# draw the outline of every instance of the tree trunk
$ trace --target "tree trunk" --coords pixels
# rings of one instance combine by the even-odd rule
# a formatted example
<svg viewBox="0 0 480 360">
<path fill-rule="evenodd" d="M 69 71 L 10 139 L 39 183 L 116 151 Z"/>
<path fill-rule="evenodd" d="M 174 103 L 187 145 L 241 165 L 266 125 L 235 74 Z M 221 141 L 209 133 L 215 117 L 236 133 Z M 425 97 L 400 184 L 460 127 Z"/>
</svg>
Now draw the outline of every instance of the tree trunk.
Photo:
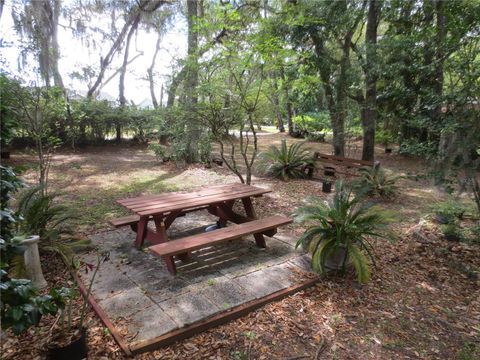
<svg viewBox="0 0 480 360">
<path fill-rule="evenodd" d="M 123 61 L 120 73 L 119 82 L 119 98 L 120 106 L 123 107 L 125 106 L 127 101 L 125 95 L 125 79 L 128 61 L 130 44 L 132 37 L 136 30 L 141 19 L 141 12 L 138 12 L 134 20 L 131 25 L 130 29 L 127 36 L 124 55 Z"/>
<path fill-rule="evenodd" d="M 160 49 L 161 37 L 161 36 L 160 32 L 159 32 L 156 43 L 155 50 L 150 67 L 147 69 L 147 73 L 150 87 L 150 92 L 153 106 L 156 110 L 159 106 L 158 101 L 157 101 L 155 93 L 155 85 L 154 81 L 153 72 L 155 65 L 157 56 Z M 162 92 L 160 102 L 162 101 L 163 93 L 163 84 L 162 86 Z"/>
<path fill-rule="evenodd" d="M 285 100 L 286 117 L 287 123 L 288 133 L 291 137 L 294 133 L 293 120 L 293 110 L 292 105 L 289 94 L 288 86 L 289 86 L 287 77 L 285 73 L 284 68 L 283 66 L 280 66 L 280 75 L 283 80 L 283 89 Z"/>
<path fill-rule="evenodd" d="M 377 76 L 375 72 L 376 56 L 377 31 L 378 17 L 378 5 L 376 0 L 370 0 L 369 4 L 367 24 L 366 35 L 366 62 L 365 85 L 366 87 L 365 100 L 362 119 L 363 131 L 363 141 L 362 160 L 374 161 L 375 132 L 377 113 L 377 104 L 376 106 L 377 91 L 376 84 Z"/>
<path fill-rule="evenodd" d="M 277 127 L 280 132 L 283 133 L 285 132 L 285 129 L 283 121 L 282 113 L 280 109 L 279 93 L 277 80 L 277 76 L 275 74 L 272 76 L 273 86 L 273 93 L 271 96 L 272 101 L 274 106 L 277 120 Z"/>
<path fill-rule="evenodd" d="M 142 12 L 151 13 L 155 11 L 167 2 L 165 1 L 157 1 L 151 2 L 148 0 L 140 0 L 136 3 L 138 7 L 135 11 L 132 10 L 131 14 L 128 18 L 121 31 L 115 40 L 105 57 L 100 57 L 100 70 L 94 83 L 89 89 L 87 93 L 87 97 L 90 98 L 93 96 L 101 85 L 106 72 L 107 68 L 112 61 L 116 53 L 120 50 L 128 31 L 135 20 L 138 14 Z"/>
<path fill-rule="evenodd" d="M 198 143 L 201 133 L 198 123 L 195 118 L 194 114 L 198 99 L 197 95 L 198 77 L 198 32 L 196 28 L 196 20 L 198 13 L 198 6 L 199 4 L 197 0 L 187 0 L 188 28 L 188 50 L 187 48 L 188 58 L 187 69 L 185 81 L 185 91 L 187 108 L 190 113 L 191 121 L 186 124 L 188 141 L 187 144 L 187 162 L 193 163 L 198 161 Z"/>
<path fill-rule="evenodd" d="M 180 72 L 179 72 L 172 77 L 172 80 L 168 89 L 167 94 L 167 108 L 170 108 L 174 106 L 177 91 L 178 87 L 183 81 L 185 77 L 187 71 L 186 67 L 183 67 Z"/>
</svg>

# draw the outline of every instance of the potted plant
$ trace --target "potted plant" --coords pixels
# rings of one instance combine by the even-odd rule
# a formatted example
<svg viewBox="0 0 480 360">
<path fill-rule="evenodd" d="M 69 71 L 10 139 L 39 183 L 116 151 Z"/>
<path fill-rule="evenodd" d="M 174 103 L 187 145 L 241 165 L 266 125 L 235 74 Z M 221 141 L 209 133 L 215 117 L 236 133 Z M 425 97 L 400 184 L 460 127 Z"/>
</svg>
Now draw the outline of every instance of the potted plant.
<svg viewBox="0 0 480 360">
<path fill-rule="evenodd" d="M 78 322 L 74 322 L 72 316 L 73 309 L 77 296 L 77 292 L 72 289 L 64 288 L 58 290 L 58 296 L 66 299 L 64 305 L 60 310 L 59 319 L 59 325 L 54 325 L 59 327 L 57 333 L 53 338 L 49 346 L 47 358 L 51 360 L 80 360 L 86 358 L 88 354 L 86 329 L 84 322 L 89 299 L 94 281 L 101 263 L 108 260 L 108 253 L 97 253 L 97 261 L 95 265 L 82 262 L 78 263 L 86 272 L 94 270 L 87 289 L 86 294 L 82 294 L 82 302 L 80 316 Z"/>
<path fill-rule="evenodd" d="M 333 270 L 344 272 L 348 265 L 353 265 L 360 283 L 366 283 L 370 278 L 370 263 L 374 263 L 373 246 L 369 239 L 373 237 L 386 238 L 393 238 L 386 227 L 393 219 L 389 213 L 370 203 L 365 202 L 362 195 L 356 195 L 341 180 L 336 183 L 335 194 L 331 202 L 323 202 L 318 199 L 313 199 L 310 205 L 297 209 L 294 215 L 297 222 L 303 223 L 308 222 L 309 227 L 299 239 L 296 245 L 297 247 L 301 245 L 312 253 L 312 267 L 315 272 L 324 273 Z"/>
</svg>

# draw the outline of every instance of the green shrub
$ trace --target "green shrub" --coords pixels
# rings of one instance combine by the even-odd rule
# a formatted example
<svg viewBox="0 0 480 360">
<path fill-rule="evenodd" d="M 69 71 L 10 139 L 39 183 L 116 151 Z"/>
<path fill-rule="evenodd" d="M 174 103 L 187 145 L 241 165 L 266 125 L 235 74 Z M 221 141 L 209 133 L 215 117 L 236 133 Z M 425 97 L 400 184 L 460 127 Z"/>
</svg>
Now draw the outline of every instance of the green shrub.
<svg viewBox="0 0 480 360">
<path fill-rule="evenodd" d="M 0 253 L 0 269 L 8 269 L 15 264 L 17 264 L 23 260 L 23 253 L 25 249 L 21 244 L 21 239 L 16 235 L 15 230 L 19 223 L 22 219 L 21 215 L 13 211 L 10 206 L 10 202 L 13 198 L 13 194 L 17 192 L 19 188 L 23 187 L 24 185 L 23 181 L 17 177 L 16 173 L 9 167 L 0 166 Z"/>
<path fill-rule="evenodd" d="M 154 153 L 157 160 L 165 162 L 169 159 L 168 152 L 168 148 L 165 146 L 160 144 L 154 143 L 150 143 L 148 146 L 148 150 L 152 151 Z"/>
<path fill-rule="evenodd" d="M 450 197 L 446 200 L 438 203 L 432 206 L 433 210 L 437 217 L 437 220 L 441 223 L 447 224 L 451 223 L 455 223 L 462 218 L 464 214 L 467 210 L 466 206 L 457 200 L 452 197 Z"/>
<path fill-rule="evenodd" d="M 383 130 L 377 130 L 375 134 L 375 141 L 377 144 L 381 144 L 387 146 L 395 142 L 395 137 L 390 131 L 381 129 Z"/>
<path fill-rule="evenodd" d="M 449 223 L 441 225 L 441 230 L 443 234 L 447 239 L 452 240 L 460 240 L 463 238 L 462 233 L 457 224 L 455 223 Z"/>
<path fill-rule="evenodd" d="M 207 135 L 203 135 L 200 139 L 198 146 L 200 161 L 205 164 L 210 164 L 212 160 L 212 150 L 213 150 L 211 137 Z"/>
<path fill-rule="evenodd" d="M 323 133 L 310 133 L 305 136 L 306 140 L 312 142 L 325 142 L 325 134 Z"/>
<path fill-rule="evenodd" d="M 305 168 L 313 164 L 311 153 L 307 149 L 303 149 L 304 143 L 295 143 L 288 146 L 285 140 L 282 140 L 280 147 L 278 147 L 271 145 L 268 150 L 259 155 L 259 170 L 270 176 L 284 180 L 291 179 L 302 178 L 306 177 Z"/>
<path fill-rule="evenodd" d="M 403 141 L 400 145 L 399 153 L 403 155 L 407 155 L 419 157 L 430 157 L 436 154 L 437 150 L 437 145 L 433 142 L 420 142 L 415 139 L 408 139 Z"/>
<path fill-rule="evenodd" d="M 65 258 L 70 260 L 74 252 L 87 248 L 89 244 L 89 240 L 78 239 L 74 234 L 71 222 L 76 217 L 73 211 L 64 205 L 56 203 L 57 194 L 53 193 L 47 194 L 42 194 L 41 185 L 27 190 L 22 195 L 19 200 L 18 211 L 23 216 L 23 220 L 19 225 L 19 233 L 24 234 L 35 234 L 40 236 L 40 245 L 42 249 L 49 251 L 55 251 Z"/>
<path fill-rule="evenodd" d="M 468 229 L 468 240 L 473 243 L 476 244 L 480 244 L 480 222 L 477 222 L 477 223 Z"/>
<path fill-rule="evenodd" d="M 384 238 L 391 238 L 391 234 L 386 230 L 386 225 L 393 220 L 389 213 L 377 207 L 365 202 L 360 194 L 354 195 L 351 189 L 345 186 L 344 181 L 337 181 L 334 198 L 329 204 L 320 199 L 314 199 L 310 205 L 297 209 L 294 214 L 296 221 L 301 223 L 309 222 L 310 226 L 299 239 L 296 246 L 301 245 L 312 253 L 312 267 L 314 271 L 324 274 L 335 260 L 337 269 L 344 272 L 348 264 L 353 265 L 360 283 L 368 282 L 371 276 L 370 263 L 375 263 L 372 244 L 369 239 L 373 237 Z"/>
<path fill-rule="evenodd" d="M 330 117 L 328 112 L 321 112 L 317 113 L 309 113 L 295 116 L 292 120 L 298 130 L 304 134 L 308 134 L 318 132 L 322 132 L 330 127 Z"/>
<path fill-rule="evenodd" d="M 369 196 L 373 196 L 377 195 L 383 197 L 391 197 L 395 195 L 397 191 L 396 181 L 403 176 L 394 176 L 389 173 L 380 167 L 380 163 L 375 163 L 373 167 L 364 167 L 359 170 L 360 176 L 359 180 L 355 181 L 354 184 L 356 191 L 364 193 Z"/>
<path fill-rule="evenodd" d="M 13 332 L 17 335 L 27 330 L 30 326 L 37 326 L 42 316 L 48 314 L 55 315 L 62 304 L 62 297 L 55 296 L 53 289 L 50 295 L 39 296 L 38 291 L 33 285 L 31 281 L 26 279 L 10 279 L 4 270 L 0 270 L 0 296 L 1 300 L 0 304 L 1 322 L 2 329 L 12 328 Z"/>
</svg>

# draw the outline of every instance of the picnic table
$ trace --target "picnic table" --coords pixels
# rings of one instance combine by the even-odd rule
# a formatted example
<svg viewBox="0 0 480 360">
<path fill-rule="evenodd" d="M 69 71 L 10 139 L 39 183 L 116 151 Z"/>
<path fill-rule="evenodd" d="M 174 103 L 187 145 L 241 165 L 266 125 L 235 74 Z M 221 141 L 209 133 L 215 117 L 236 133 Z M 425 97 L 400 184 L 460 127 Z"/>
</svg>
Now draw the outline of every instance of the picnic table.
<svg viewBox="0 0 480 360">
<path fill-rule="evenodd" d="M 186 261 L 189 257 L 189 252 L 204 247 L 240 238 L 244 236 L 253 234 L 257 245 L 262 248 L 266 247 L 264 236 L 273 236 L 276 232 L 277 227 L 291 222 L 292 220 L 283 216 L 272 216 L 261 219 L 257 218 L 252 202 L 252 198 L 261 196 L 272 191 L 271 190 L 243 184 L 224 184 L 205 187 L 189 192 L 179 192 L 151 195 L 117 200 L 118 203 L 134 213 L 134 215 L 112 220 L 109 222 L 116 227 L 129 225 L 136 233 L 135 246 L 141 249 L 146 238 L 150 244 L 149 250 L 155 254 L 164 258 L 169 272 L 175 275 L 176 271 L 174 256 Z M 206 209 L 211 214 L 217 216 L 219 229 L 171 241 L 167 234 L 167 230 L 178 217 L 183 216 L 187 213 Z M 245 214 L 239 214 L 232 209 L 237 199 L 242 202 Z M 150 220 L 155 224 L 155 231 L 147 226 Z M 229 220 L 233 225 L 226 227 Z"/>
</svg>

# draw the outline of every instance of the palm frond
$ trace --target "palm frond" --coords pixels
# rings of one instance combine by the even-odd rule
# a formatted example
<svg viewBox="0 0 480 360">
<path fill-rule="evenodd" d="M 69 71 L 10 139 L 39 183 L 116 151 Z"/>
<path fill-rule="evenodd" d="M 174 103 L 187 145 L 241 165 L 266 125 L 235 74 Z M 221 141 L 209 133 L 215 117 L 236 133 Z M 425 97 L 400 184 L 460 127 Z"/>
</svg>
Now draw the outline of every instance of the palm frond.
<svg viewBox="0 0 480 360">
<path fill-rule="evenodd" d="M 345 249 L 349 263 L 353 265 L 361 282 L 369 281 L 370 273 L 370 263 L 375 264 L 373 247 L 368 238 L 389 238 L 388 224 L 395 220 L 392 212 L 385 211 L 379 207 L 365 202 L 362 195 L 353 193 L 352 188 L 342 181 L 337 181 L 336 186 L 336 192 L 331 202 L 327 203 L 314 199 L 306 206 L 298 208 L 294 213 L 295 221 L 302 223 L 307 223 L 309 226 L 302 236 L 297 240 L 297 246 L 302 245 L 312 253 L 312 268 L 321 273 L 325 272 L 325 262 L 341 247 Z"/>
<path fill-rule="evenodd" d="M 269 176 L 285 180 L 289 179 L 302 178 L 306 176 L 304 169 L 313 162 L 312 157 L 308 149 L 304 148 L 304 143 L 295 143 L 289 146 L 287 144 L 286 140 L 283 139 L 280 146 L 271 145 L 267 150 L 259 155 L 259 160 L 258 169 L 262 172 Z"/>
</svg>

